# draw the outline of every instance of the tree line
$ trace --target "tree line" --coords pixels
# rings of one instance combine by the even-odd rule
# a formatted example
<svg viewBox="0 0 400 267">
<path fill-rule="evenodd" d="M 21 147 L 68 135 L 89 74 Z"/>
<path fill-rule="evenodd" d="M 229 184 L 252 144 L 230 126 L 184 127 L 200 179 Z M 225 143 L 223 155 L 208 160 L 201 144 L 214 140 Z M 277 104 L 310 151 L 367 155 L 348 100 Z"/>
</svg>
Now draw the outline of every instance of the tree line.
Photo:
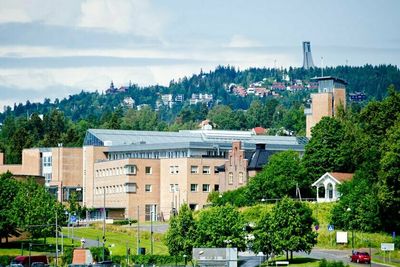
<svg viewBox="0 0 400 267">
<path fill-rule="evenodd" d="M 134 84 L 130 84 L 125 92 L 114 94 L 104 94 L 104 92 L 88 92 L 82 91 L 78 94 L 68 96 L 62 99 L 57 98 L 53 101 L 47 98 L 41 103 L 32 103 L 28 101 L 24 103 L 15 103 L 13 107 L 9 106 L 0 115 L 0 122 L 4 121 L 6 117 L 12 115 L 16 117 L 23 116 L 28 116 L 33 113 L 46 114 L 55 109 L 62 111 L 67 117 L 76 122 L 82 119 L 89 120 L 101 118 L 103 114 L 113 112 L 115 108 L 119 107 L 125 97 L 131 97 L 135 102 L 136 106 L 145 104 L 155 109 L 157 100 L 160 100 L 160 95 L 164 94 L 183 95 L 186 100 L 190 98 L 193 93 L 205 93 L 212 94 L 214 98 L 213 105 L 218 104 L 228 105 L 234 110 L 247 110 L 256 97 L 250 96 L 244 98 L 230 94 L 226 90 L 230 83 L 238 84 L 248 88 L 250 84 L 264 80 L 282 82 L 284 76 L 289 76 L 292 81 L 299 80 L 308 81 L 314 77 L 320 76 L 322 70 L 318 68 L 312 68 L 308 70 L 301 68 L 278 69 L 274 68 L 250 68 L 242 71 L 231 66 L 219 66 L 214 70 L 206 73 L 202 71 L 198 74 L 176 80 L 172 80 L 168 86 L 154 86 L 140 87 Z M 386 88 L 391 84 L 395 84 L 396 88 L 400 88 L 400 71 L 397 66 L 387 65 L 374 66 L 370 65 L 363 66 L 341 66 L 324 68 L 324 74 L 339 77 L 348 81 L 347 92 L 353 92 L 360 91 L 365 93 L 370 99 L 382 100 L 387 94 Z M 163 120 L 169 123 L 174 121 L 185 104 L 179 102 L 171 108 L 162 106 Z M 303 105 L 309 93 L 304 91 L 304 95 L 294 95 L 287 93 L 282 93 L 285 100 L 285 105 L 287 109 L 293 100 L 300 100 Z"/>
<path fill-rule="evenodd" d="M 289 198 L 284 198 L 270 210 L 264 209 L 257 221 L 247 221 L 243 214 L 230 204 L 212 207 L 202 210 L 195 217 L 187 204 L 182 205 L 178 214 L 170 219 L 170 226 L 166 235 L 165 240 L 170 255 L 191 258 L 193 247 L 207 248 L 224 247 L 234 247 L 241 251 L 248 249 L 258 252 L 263 252 L 266 256 L 277 255 L 286 252 L 288 257 L 292 252 L 299 251 L 310 252 L 312 247 L 317 243 L 317 234 L 312 230 L 312 226 L 316 224 L 315 220 L 312 216 L 312 211 L 303 203 L 294 201 Z"/>
<path fill-rule="evenodd" d="M 272 155 L 262 171 L 249 180 L 248 185 L 233 191 L 226 192 L 220 198 L 218 193 L 212 193 L 209 198 L 216 206 L 230 203 L 236 206 L 254 205 L 264 198 L 281 198 L 285 196 L 298 197 L 297 193 L 299 188 L 303 198 L 308 197 L 315 198 L 316 194 L 315 190 L 310 185 L 326 172 L 341 172 L 354 173 L 353 179 L 339 186 L 340 198 L 332 212 L 332 222 L 336 227 L 349 230 L 358 230 L 370 232 L 382 230 L 390 232 L 400 228 L 400 140 L 400 94 L 391 85 L 388 90 L 389 95 L 381 101 L 372 101 L 361 109 L 349 108 L 345 110 L 341 109 L 335 118 L 325 117 L 312 129 L 312 137 L 306 146 L 304 156 L 292 151 L 287 151 Z"/>
<path fill-rule="evenodd" d="M 86 129 L 93 128 L 160 131 L 177 131 L 185 129 L 198 129 L 202 120 L 209 119 L 214 127 L 218 129 L 245 130 L 260 126 L 270 129 L 269 134 L 285 134 L 285 130 L 298 135 L 305 135 L 305 121 L 304 108 L 300 103 L 295 103 L 289 108 L 285 108 L 278 100 L 272 99 L 264 103 L 256 100 L 252 102 L 248 110 L 233 110 L 228 106 L 220 104 L 210 109 L 205 105 L 184 106 L 174 121 L 168 124 L 162 117 L 166 114 L 161 111 L 156 111 L 147 106 L 139 110 L 118 108 L 111 112 L 107 112 L 98 118 L 81 119 L 75 122 L 61 111 L 56 109 L 50 111 L 42 117 L 35 113 L 28 117 L 24 116 L 16 117 L 9 115 L 4 121 L 0 131 L 0 151 L 5 152 L 5 161 L 8 165 L 21 163 L 21 153 L 24 148 L 39 147 L 57 147 L 59 143 L 66 147 L 82 147 Z"/>
<path fill-rule="evenodd" d="M 68 208 L 59 203 L 54 196 L 52 196 L 44 186 L 39 184 L 32 178 L 21 180 L 16 180 L 10 172 L 0 174 L 0 243 L 7 242 L 9 238 L 14 236 L 18 237 L 22 233 L 29 233 L 31 238 L 37 238 L 42 237 L 55 236 L 56 226 L 56 216 L 58 226 L 65 225 L 68 218 L 65 211 L 78 213 L 82 211 L 77 202 L 76 197 L 72 197 L 68 205 Z"/>
</svg>

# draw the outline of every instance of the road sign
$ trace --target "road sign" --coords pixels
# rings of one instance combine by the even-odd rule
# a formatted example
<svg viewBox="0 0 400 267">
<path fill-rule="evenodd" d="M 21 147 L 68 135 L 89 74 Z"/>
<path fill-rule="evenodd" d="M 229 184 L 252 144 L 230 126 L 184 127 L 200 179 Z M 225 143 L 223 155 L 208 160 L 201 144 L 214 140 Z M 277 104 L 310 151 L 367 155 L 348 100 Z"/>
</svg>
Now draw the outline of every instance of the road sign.
<svg viewBox="0 0 400 267">
<path fill-rule="evenodd" d="M 77 219 L 76 216 L 72 215 L 71 217 L 70 215 L 70 223 L 76 223 Z"/>
<path fill-rule="evenodd" d="M 394 251 L 394 243 L 381 243 L 381 250 L 384 251 Z"/>
<path fill-rule="evenodd" d="M 334 225 L 328 225 L 328 231 L 331 231 L 329 232 L 334 231 Z"/>
</svg>

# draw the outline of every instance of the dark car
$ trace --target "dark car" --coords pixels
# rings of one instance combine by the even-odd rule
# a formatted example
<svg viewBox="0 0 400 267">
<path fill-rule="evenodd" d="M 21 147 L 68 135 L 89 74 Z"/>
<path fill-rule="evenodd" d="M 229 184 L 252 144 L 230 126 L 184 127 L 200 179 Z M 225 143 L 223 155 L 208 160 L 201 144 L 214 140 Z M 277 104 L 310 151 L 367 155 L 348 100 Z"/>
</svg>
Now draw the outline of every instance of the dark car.
<svg viewBox="0 0 400 267">
<path fill-rule="evenodd" d="M 351 257 L 351 262 L 364 263 L 369 263 L 371 262 L 371 258 L 369 254 L 370 253 L 364 252 L 357 252 L 357 251 L 353 253 Z"/>
</svg>

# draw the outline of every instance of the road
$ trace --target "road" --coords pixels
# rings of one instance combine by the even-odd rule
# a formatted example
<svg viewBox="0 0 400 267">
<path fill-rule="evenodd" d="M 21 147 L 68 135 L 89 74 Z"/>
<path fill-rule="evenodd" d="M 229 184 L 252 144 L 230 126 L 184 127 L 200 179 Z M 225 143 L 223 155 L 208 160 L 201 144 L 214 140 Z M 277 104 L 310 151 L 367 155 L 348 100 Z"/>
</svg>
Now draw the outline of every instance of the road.
<svg viewBox="0 0 400 267">
<path fill-rule="evenodd" d="M 313 249 L 310 254 L 302 253 L 294 253 L 294 256 L 298 256 L 319 259 L 326 259 L 332 261 L 341 261 L 352 266 L 370 266 L 366 264 L 361 264 L 351 263 L 350 258 L 351 250 L 333 250 Z M 260 257 L 255 255 L 240 253 L 239 260 L 243 261 L 242 262 L 241 267 L 256 267 L 260 265 Z M 390 265 L 379 264 L 377 263 L 372 263 L 371 266 L 374 267 L 386 267 Z"/>
<path fill-rule="evenodd" d="M 313 258 L 318 259 L 324 259 L 330 260 L 341 261 L 350 265 L 351 266 L 360 266 L 360 264 L 352 263 L 350 263 L 350 260 L 351 250 L 331 250 L 317 249 L 313 249 L 310 254 L 302 253 L 294 253 L 294 256 L 300 256 Z M 376 267 L 387 267 L 388 265 L 379 264 L 373 262 L 370 266 Z M 362 265 L 364 266 L 368 266 L 370 265 Z"/>
</svg>

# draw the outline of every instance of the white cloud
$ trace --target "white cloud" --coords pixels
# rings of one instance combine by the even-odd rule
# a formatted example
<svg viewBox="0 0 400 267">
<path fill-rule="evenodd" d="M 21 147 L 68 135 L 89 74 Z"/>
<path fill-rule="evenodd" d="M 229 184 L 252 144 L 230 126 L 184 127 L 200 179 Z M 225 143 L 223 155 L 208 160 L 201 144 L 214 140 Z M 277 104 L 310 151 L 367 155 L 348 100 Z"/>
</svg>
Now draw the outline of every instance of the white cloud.
<svg viewBox="0 0 400 267">
<path fill-rule="evenodd" d="M 94 28 L 98 28 L 123 33 L 133 33 L 145 36 L 156 36 L 160 34 L 163 23 L 163 15 L 150 5 L 149 0 L 132 0 L 128 1 L 118 0 L 88 0 L 82 3 L 81 8 L 82 15 L 78 26 Z"/>
<path fill-rule="evenodd" d="M 21 22 L 31 22 L 31 18 L 30 17 L 25 11 L 25 10 L 15 8 L 11 8 L 3 9 L 4 8 L 0 9 L 0 23 L 4 23 Z"/>
<path fill-rule="evenodd" d="M 231 40 L 230 41 L 227 46 L 233 48 L 244 48 L 259 47 L 263 46 L 259 42 L 255 40 L 251 40 L 251 39 L 245 36 L 235 34 L 237 35 L 232 36 Z"/>
<path fill-rule="evenodd" d="M 37 22 L 52 25 L 79 27 L 98 29 L 117 33 L 132 34 L 143 36 L 159 37 L 166 21 L 166 10 L 161 11 L 151 4 L 150 0 L 71 0 L 65 1 L 41 0 L 39 5 L 37 1 L 25 0 L 2 0 L 0 12 L 0 23 L 22 22 L 20 23 Z"/>
</svg>

